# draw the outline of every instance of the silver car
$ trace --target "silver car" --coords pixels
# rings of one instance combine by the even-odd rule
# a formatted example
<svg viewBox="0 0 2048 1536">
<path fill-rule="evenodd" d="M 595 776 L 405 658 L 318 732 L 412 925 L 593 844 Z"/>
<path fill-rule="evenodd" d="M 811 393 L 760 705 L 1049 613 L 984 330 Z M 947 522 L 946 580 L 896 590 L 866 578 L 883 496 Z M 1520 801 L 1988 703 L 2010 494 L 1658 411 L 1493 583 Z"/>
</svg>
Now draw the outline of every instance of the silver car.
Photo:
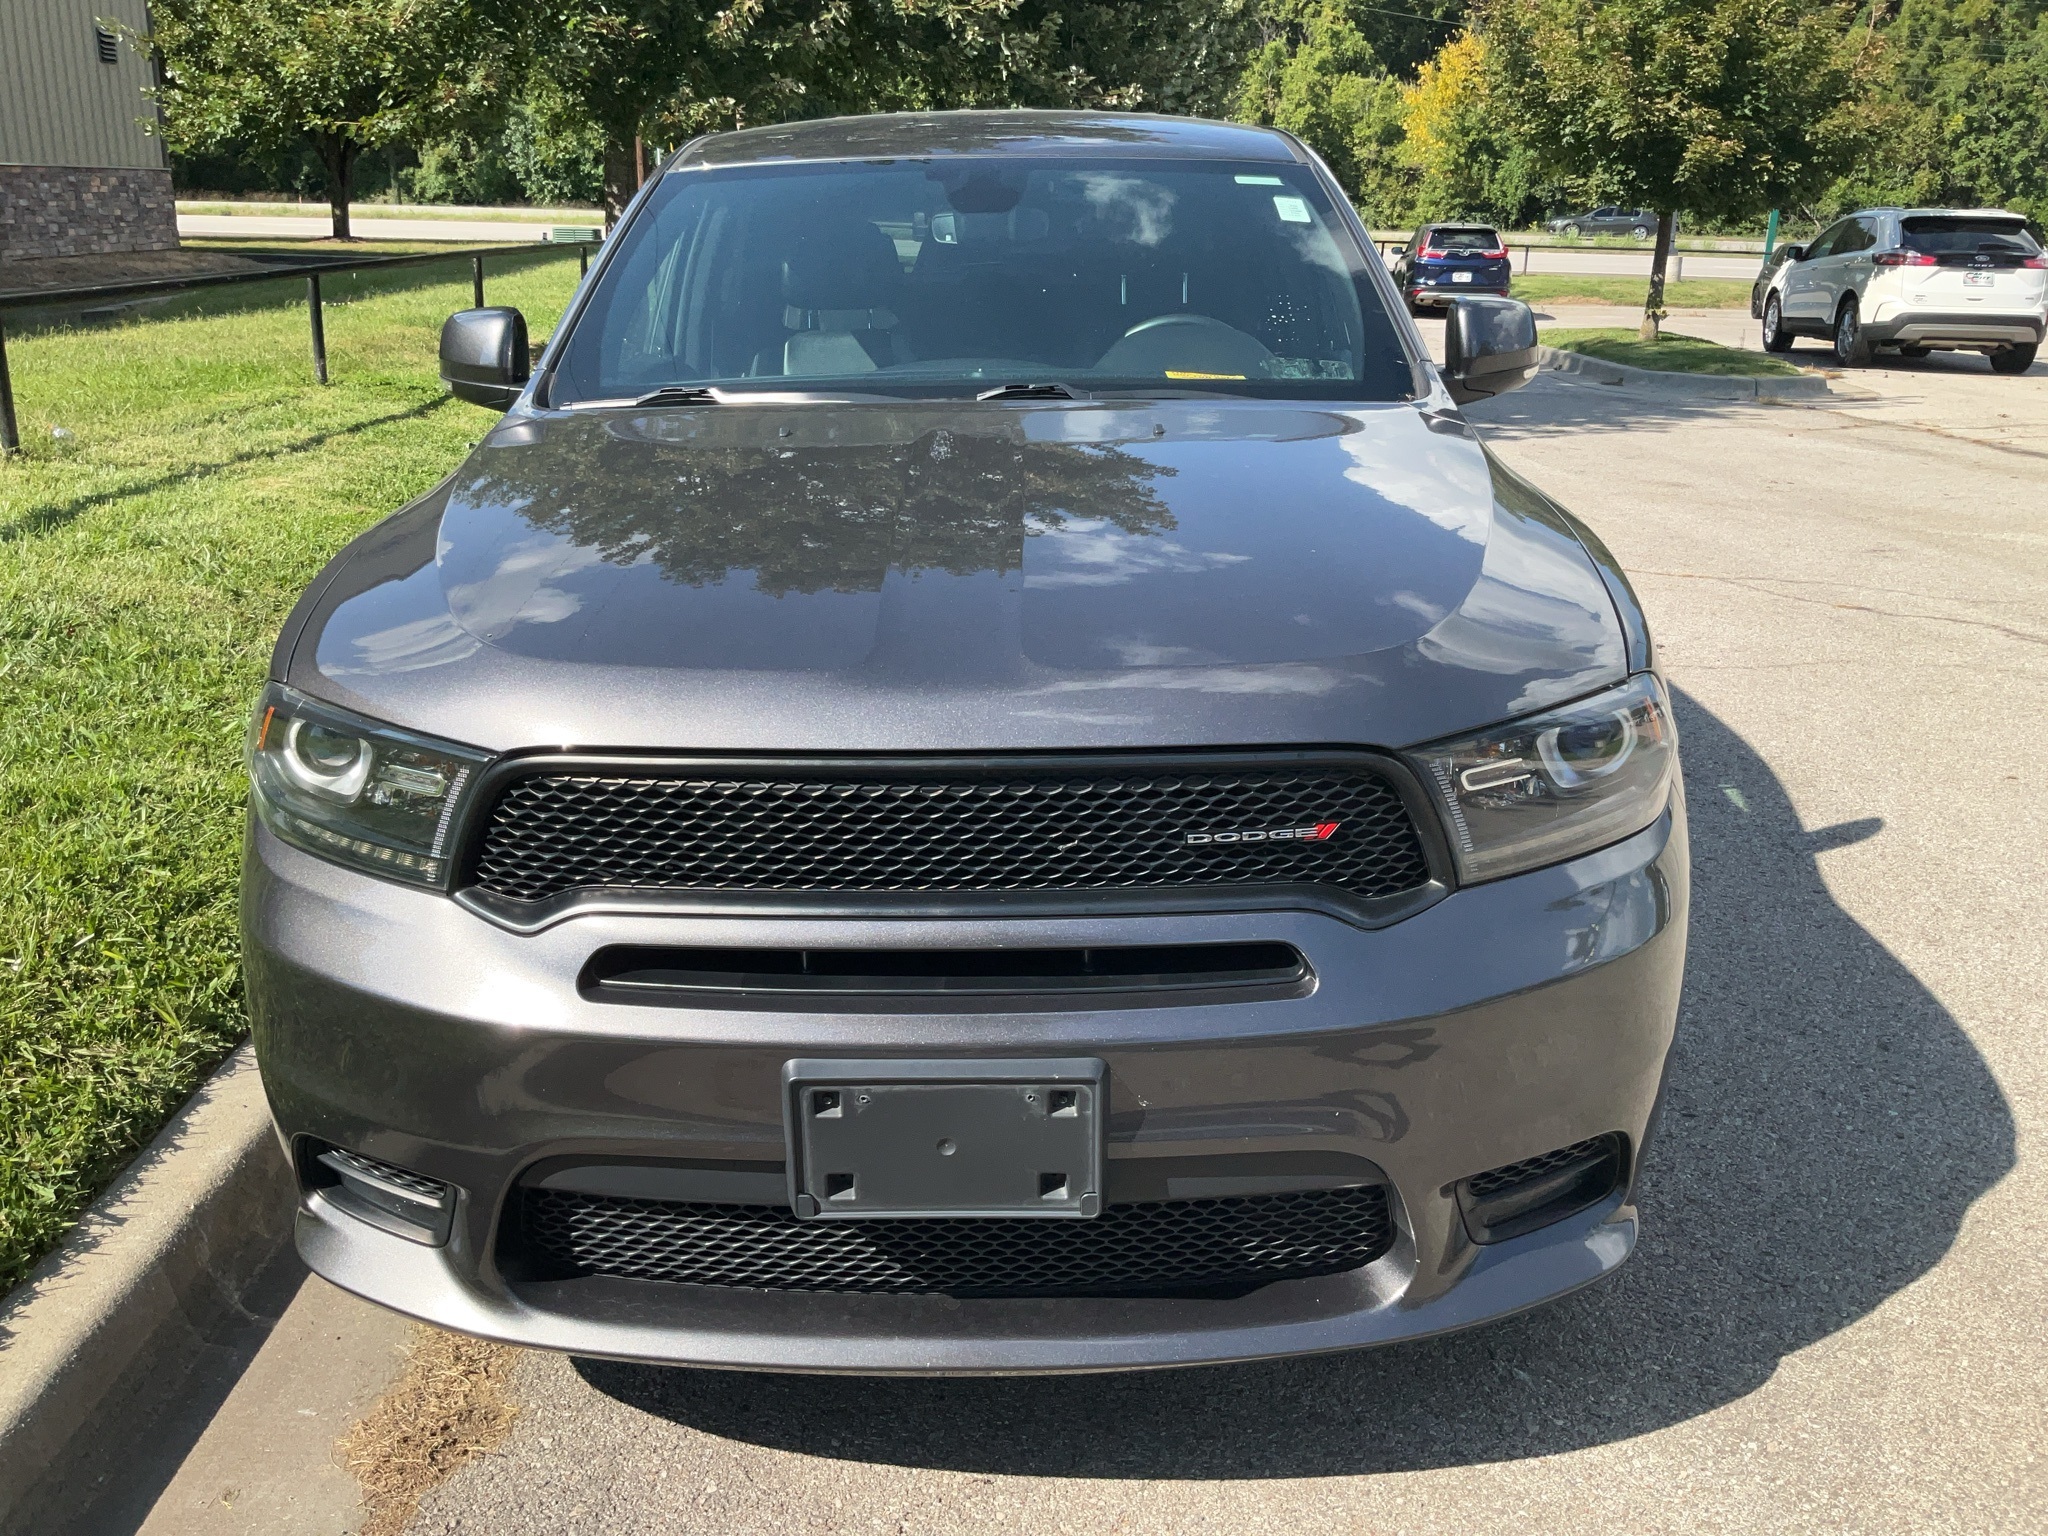
<svg viewBox="0 0 2048 1536">
<path fill-rule="evenodd" d="M 1787 352 L 1798 334 L 1828 338 L 1843 364 L 1867 364 L 1879 349 L 1893 349 L 1906 358 L 1926 357 L 1933 350 L 1971 350 L 1986 354 L 1995 372 L 2018 374 L 2033 366 L 2048 320 L 2048 260 L 2021 215 L 1998 210 L 1870 209 L 1839 219 L 1806 244 L 1790 246 L 1768 281 L 1762 303 L 1762 340 L 1767 351 Z"/>
<path fill-rule="evenodd" d="M 515 310 L 464 311 L 443 330 L 442 369 L 457 394 L 504 412 L 448 480 L 348 546 L 307 590 L 280 638 L 249 741 L 253 788 L 243 892 L 249 1002 L 266 1089 L 299 1179 L 298 1248 L 316 1271 L 362 1296 L 453 1329 L 563 1351 L 719 1366 L 874 1372 L 1060 1371 L 1182 1364 L 1374 1345 L 1487 1321 L 1587 1286 L 1627 1260 L 1676 1017 L 1689 911 L 1686 825 L 1670 703 L 1635 596 L 1594 534 L 1491 456 L 1459 405 L 1521 384 L 1537 363 L 1532 316 L 1509 299 L 1459 300 L 1436 368 L 1341 189 L 1299 141 L 1270 129 L 1113 114 L 965 113 L 804 122 L 695 140 L 651 178 L 533 367 Z"/>
</svg>

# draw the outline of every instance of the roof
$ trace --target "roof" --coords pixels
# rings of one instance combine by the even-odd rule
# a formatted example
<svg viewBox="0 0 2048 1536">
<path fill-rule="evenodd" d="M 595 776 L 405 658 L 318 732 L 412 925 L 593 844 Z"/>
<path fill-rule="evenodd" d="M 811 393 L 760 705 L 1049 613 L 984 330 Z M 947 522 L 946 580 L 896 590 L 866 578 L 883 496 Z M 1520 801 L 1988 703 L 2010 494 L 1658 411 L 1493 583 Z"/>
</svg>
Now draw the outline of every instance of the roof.
<svg viewBox="0 0 2048 1536">
<path fill-rule="evenodd" d="M 2006 209 L 1992 208 L 1908 207 L 1884 206 L 1858 209 L 1851 216 L 1861 217 L 1876 214 L 1893 214 L 1903 217 L 1947 216 L 2003 219 L 2024 223 L 2026 216 Z"/>
<path fill-rule="evenodd" d="M 709 136 L 687 145 L 669 165 L 668 170 L 781 162 L 1022 154 L 1037 156 L 1162 158 L 1299 163 L 1306 157 L 1291 137 L 1276 130 L 1200 119 L 1133 113 L 1011 110 L 907 113 L 805 120 Z"/>
</svg>

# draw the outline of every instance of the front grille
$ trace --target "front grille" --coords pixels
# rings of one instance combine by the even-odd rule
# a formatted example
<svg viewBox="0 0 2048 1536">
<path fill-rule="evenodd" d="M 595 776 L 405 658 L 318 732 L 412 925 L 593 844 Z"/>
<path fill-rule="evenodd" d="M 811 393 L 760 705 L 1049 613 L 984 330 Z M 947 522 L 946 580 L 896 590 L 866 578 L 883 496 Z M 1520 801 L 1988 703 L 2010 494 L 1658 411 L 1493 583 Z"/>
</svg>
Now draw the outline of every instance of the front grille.
<svg viewBox="0 0 2048 1536">
<path fill-rule="evenodd" d="M 1398 791 L 1369 767 L 1347 764 L 1173 771 L 1155 766 L 857 770 L 717 777 L 704 773 L 554 772 L 514 780 L 490 808 L 475 867 L 475 884 L 492 895 L 530 903 L 593 886 L 761 893 L 1003 893 L 1264 885 L 1316 886 L 1368 901 L 1414 891 L 1431 878 L 1419 834 Z M 1304 832 L 1334 823 L 1328 837 L 1271 838 L 1273 831 Z M 1190 845 L 1190 833 L 1222 839 Z"/>
<path fill-rule="evenodd" d="M 1370 1263 L 1392 1247 L 1393 1227 L 1385 1189 L 1369 1187 L 1113 1206 L 1097 1217 L 1083 1220 L 954 1218 L 868 1221 L 799 1221 L 784 1207 L 668 1202 L 532 1188 L 523 1193 L 523 1232 L 528 1260 L 570 1272 L 780 1291 L 1070 1297 L 1239 1290 L 1281 1279 L 1338 1273 Z"/>
</svg>

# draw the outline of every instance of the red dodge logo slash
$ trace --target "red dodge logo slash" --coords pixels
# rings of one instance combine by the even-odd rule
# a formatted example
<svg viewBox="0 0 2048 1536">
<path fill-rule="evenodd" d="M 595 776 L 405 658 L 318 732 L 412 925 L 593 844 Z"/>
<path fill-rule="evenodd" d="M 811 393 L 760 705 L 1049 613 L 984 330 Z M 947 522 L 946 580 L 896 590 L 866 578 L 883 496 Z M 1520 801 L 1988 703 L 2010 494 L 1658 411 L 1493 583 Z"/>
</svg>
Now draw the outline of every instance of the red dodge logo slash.
<svg viewBox="0 0 2048 1536">
<path fill-rule="evenodd" d="M 1328 822 L 1306 827 L 1271 830 L 1239 831 L 1210 833 L 1198 832 L 1185 834 L 1185 842 L 1187 846 L 1285 841 L 1299 841 L 1318 842 L 1329 839 L 1339 827 L 1340 823 Z"/>
</svg>

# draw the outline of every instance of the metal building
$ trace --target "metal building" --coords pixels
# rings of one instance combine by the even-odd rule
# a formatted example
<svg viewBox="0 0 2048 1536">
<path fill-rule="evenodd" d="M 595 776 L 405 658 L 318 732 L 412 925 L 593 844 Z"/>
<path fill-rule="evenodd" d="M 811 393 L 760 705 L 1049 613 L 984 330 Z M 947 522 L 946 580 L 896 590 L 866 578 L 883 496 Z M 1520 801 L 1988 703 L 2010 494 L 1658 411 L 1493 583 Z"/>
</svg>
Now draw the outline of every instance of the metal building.
<svg viewBox="0 0 2048 1536">
<path fill-rule="evenodd" d="M 177 236 L 171 177 L 162 141 L 143 126 L 156 120 L 155 106 L 144 93 L 152 82 L 150 62 L 102 23 L 147 27 L 147 0 L 0 0 L 0 263 L 37 257 L 176 248 Z"/>
</svg>

